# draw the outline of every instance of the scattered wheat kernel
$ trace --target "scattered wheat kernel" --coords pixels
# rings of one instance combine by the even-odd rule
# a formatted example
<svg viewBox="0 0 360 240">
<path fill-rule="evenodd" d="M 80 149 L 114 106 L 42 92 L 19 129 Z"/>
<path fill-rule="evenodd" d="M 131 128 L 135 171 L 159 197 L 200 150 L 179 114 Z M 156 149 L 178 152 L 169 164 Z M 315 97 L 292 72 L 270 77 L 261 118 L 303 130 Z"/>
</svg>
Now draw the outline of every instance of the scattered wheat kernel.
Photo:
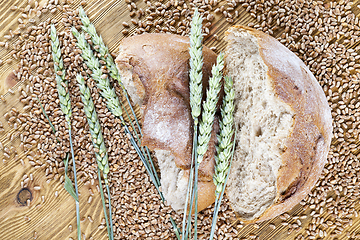
<svg viewBox="0 0 360 240">
<path fill-rule="evenodd" d="M 105 225 L 100 225 L 99 224 L 98 229 L 100 229 L 100 230 L 105 228 Z"/>
</svg>

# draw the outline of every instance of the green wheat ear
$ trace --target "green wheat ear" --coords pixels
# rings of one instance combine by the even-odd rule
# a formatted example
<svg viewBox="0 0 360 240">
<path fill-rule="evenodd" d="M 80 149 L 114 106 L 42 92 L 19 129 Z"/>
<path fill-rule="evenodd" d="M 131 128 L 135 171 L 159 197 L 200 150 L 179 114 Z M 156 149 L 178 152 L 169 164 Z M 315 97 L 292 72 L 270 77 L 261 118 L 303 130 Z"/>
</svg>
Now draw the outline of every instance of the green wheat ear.
<svg viewBox="0 0 360 240">
<path fill-rule="evenodd" d="M 109 171 L 108 155 L 104 140 L 102 133 L 100 124 L 91 95 L 89 88 L 86 86 L 85 81 L 81 74 L 77 74 L 76 78 L 80 90 L 82 101 L 84 105 L 84 110 L 87 120 L 89 127 L 92 142 L 95 149 L 95 158 L 97 163 L 98 169 L 98 176 L 100 191 L 103 207 L 106 222 L 109 238 L 113 239 L 112 211 L 111 208 L 111 200 L 109 187 L 107 175 Z M 105 201 L 103 191 L 101 180 L 100 170 L 102 171 L 108 196 L 109 208 L 109 219 L 107 216 Z"/>
<path fill-rule="evenodd" d="M 202 72 L 203 62 L 202 43 L 203 39 L 202 32 L 202 18 L 197 9 L 196 9 L 194 13 L 191 25 L 190 36 L 190 47 L 189 51 L 190 55 L 190 70 L 189 74 L 190 80 L 189 84 L 190 92 L 190 103 L 192 116 L 195 121 L 194 124 L 198 125 L 197 118 L 200 116 L 201 110 L 202 90 L 203 92 L 202 83 L 203 74 Z"/>
<path fill-rule="evenodd" d="M 87 65 L 92 71 L 91 77 L 96 81 L 97 87 L 101 90 L 101 94 L 106 100 L 108 108 L 114 115 L 118 117 L 122 116 L 122 109 L 120 105 L 120 101 L 118 97 L 115 92 L 115 89 L 111 85 L 107 75 L 103 74 L 100 65 L 99 60 L 94 54 L 92 50 L 90 45 L 85 38 L 85 36 L 82 32 L 81 35 L 73 26 L 72 31 L 73 35 L 77 38 L 77 45 L 82 51 L 82 56 Z"/>
<path fill-rule="evenodd" d="M 233 88 L 233 80 L 229 77 L 224 77 L 224 87 L 225 97 L 224 95 L 221 111 L 220 132 L 218 136 L 218 140 L 217 153 L 215 157 L 215 173 L 213 177 L 214 183 L 216 187 L 215 194 L 216 198 L 210 235 L 210 240 L 214 238 L 215 231 L 217 219 L 221 203 L 224 193 L 225 187 L 229 177 L 232 160 L 234 156 L 236 133 L 234 129 L 234 104 L 235 92 Z"/>
<path fill-rule="evenodd" d="M 218 138 L 217 154 L 215 158 L 216 161 L 214 179 L 214 183 L 216 187 L 216 193 L 220 193 L 224 185 L 226 177 L 230 163 L 229 162 L 232 154 L 232 150 L 234 129 L 233 127 L 234 123 L 234 115 L 233 117 L 234 109 L 234 104 L 235 92 L 233 88 L 233 82 L 231 77 L 224 77 L 224 90 L 225 94 L 222 105 L 221 110 L 220 132 Z"/>
<path fill-rule="evenodd" d="M 222 74 L 221 72 L 224 66 L 224 54 L 220 53 L 217 58 L 216 65 L 213 66 L 212 71 L 212 76 L 209 80 L 209 87 L 207 91 L 207 95 L 206 100 L 203 104 L 203 109 L 202 116 L 199 128 L 198 146 L 197 150 L 198 156 L 198 163 L 201 163 L 204 156 L 207 150 L 210 139 L 216 111 L 217 105 L 219 99 L 219 95 L 221 88 L 221 84 Z"/>
<path fill-rule="evenodd" d="M 54 63 L 54 69 L 56 76 L 55 76 L 61 109 L 65 115 L 66 121 L 69 121 L 71 117 L 72 113 L 71 107 L 70 96 L 68 92 L 68 84 L 66 80 L 65 79 L 65 73 L 63 61 L 61 56 L 61 52 L 59 40 L 56 33 L 56 29 L 54 25 L 51 25 L 51 31 L 50 35 L 51 41 L 52 55 Z"/>
<path fill-rule="evenodd" d="M 83 101 L 85 114 L 88 122 L 92 140 L 94 147 L 99 151 L 95 151 L 95 155 L 98 165 L 104 176 L 105 184 L 109 183 L 108 182 L 107 175 L 109 172 L 108 154 L 105 146 L 104 139 L 102 133 L 100 124 L 91 95 L 89 88 L 85 84 L 84 78 L 79 73 L 76 78 L 80 89 L 82 101 Z"/>
<path fill-rule="evenodd" d="M 65 116 L 69 134 L 69 139 L 71 151 L 73 168 L 74 176 L 74 180 L 75 190 L 74 190 L 70 179 L 65 174 L 65 183 L 64 187 L 75 200 L 76 204 L 77 228 L 77 236 L 79 240 L 81 239 L 80 221 L 79 200 L 78 188 L 77 181 L 77 177 L 73 147 L 71 129 L 71 116 L 72 114 L 70 97 L 68 89 L 68 84 L 65 78 L 65 71 L 63 61 L 61 55 L 60 43 L 56 33 L 56 27 L 51 23 L 51 29 L 50 33 L 52 53 L 53 60 L 54 64 L 54 68 L 56 76 L 55 77 L 57 85 L 58 97 L 59 97 L 60 107 Z"/>
</svg>

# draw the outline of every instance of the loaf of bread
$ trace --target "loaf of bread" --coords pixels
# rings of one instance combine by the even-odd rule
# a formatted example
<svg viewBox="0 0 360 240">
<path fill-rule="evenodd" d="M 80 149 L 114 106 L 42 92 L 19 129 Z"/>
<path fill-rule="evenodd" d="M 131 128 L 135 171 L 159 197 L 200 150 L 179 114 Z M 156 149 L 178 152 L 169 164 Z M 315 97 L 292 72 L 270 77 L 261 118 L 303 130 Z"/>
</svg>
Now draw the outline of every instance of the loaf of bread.
<svg viewBox="0 0 360 240">
<path fill-rule="evenodd" d="M 293 53 L 271 36 L 259 31 L 246 27 L 236 26 L 229 29 L 226 34 L 227 45 L 225 63 L 228 75 L 233 78 L 236 95 L 235 104 L 235 121 L 237 126 L 236 147 L 235 154 L 227 187 L 227 196 L 233 209 L 241 220 L 251 222 L 260 221 L 272 218 L 291 209 L 297 204 L 311 191 L 319 177 L 325 164 L 330 145 L 332 134 L 332 124 L 331 113 L 324 92 L 313 75 L 301 60 Z"/>
<path fill-rule="evenodd" d="M 235 99 L 235 121 L 237 131 L 235 153 L 226 190 L 227 197 L 238 218 L 245 222 L 254 222 L 269 219 L 291 209 L 297 204 L 311 191 L 319 177 L 326 161 L 332 135 L 332 123 L 330 111 L 323 91 L 310 71 L 298 57 L 272 37 L 263 33 L 247 27 L 236 26 L 229 29 L 226 35 L 227 47 L 225 51 L 225 73 L 232 77 L 236 94 Z M 122 76 L 124 85 L 127 89 L 133 101 L 142 107 L 143 143 L 155 152 L 160 170 L 163 193 L 168 202 L 175 210 L 180 211 L 184 208 L 186 191 L 191 160 L 193 125 L 190 113 L 188 79 L 189 63 L 189 38 L 166 34 L 145 34 L 122 40 L 116 62 Z M 199 211 L 212 204 L 215 198 L 215 187 L 212 180 L 214 169 L 214 157 L 218 120 L 216 116 L 211 142 L 205 161 L 200 165 L 199 200 Z M 212 65 L 217 55 L 204 46 L 204 74 L 203 83 L 206 88 Z"/>
<path fill-rule="evenodd" d="M 193 124 L 190 110 L 189 95 L 189 38 L 170 34 L 144 34 L 123 39 L 119 48 L 119 54 L 116 59 L 116 63 L 122 77 L 123 83 L 133 101 L 141 107 L 142 117 L 142 144 L 155 152 L 161 174 L 161 188 L 166 200 L 177 212 L 184 209 L 191 159 L 193 132 Z M 214 158 L 216 139 L 216 134 L 219 125 L 216 121 L 208 150 L 203 161 L 199 167 L 199 198 L 198 207 L 199 211 L 211 205 L 215 199 L 215 186 L 212 179 L 214 171 Z M 203 52 L 204 57 L 203 74 L 203 88 L 206 89 L 211 72 L 212 65 L 216 62 L 216 54 L 204 45 Z"/>
</svg>

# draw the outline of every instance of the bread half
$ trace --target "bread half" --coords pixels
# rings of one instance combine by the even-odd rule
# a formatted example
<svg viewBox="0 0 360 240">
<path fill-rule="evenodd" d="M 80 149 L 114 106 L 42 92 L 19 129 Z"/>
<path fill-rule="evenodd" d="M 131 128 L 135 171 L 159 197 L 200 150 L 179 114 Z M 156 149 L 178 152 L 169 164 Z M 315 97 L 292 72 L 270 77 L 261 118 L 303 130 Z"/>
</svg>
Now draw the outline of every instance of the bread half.
<svg viewBox="0 0 360 240">
<path fill-rule="evenodd" d="M 311 191 L 319 177 L 325 164 L 330 145 L 332 134 L 332 122 L 330 110 L 324 93 L 313 75 L 301 60 L 293 53 L 271 36 L 247 27 L 236 26 L 229 29 L 226 34 L 227 46 L 226 50 L 225 63 L 227 74 L 232 77 L 236 94 L 235 105 L 235 119 L 237 130 L 235 154 L 227 187 L 227 196 L 236 215 L 243 221 L 248 222 L 260 221 L 272 218 L 291 209 L 297 204 Z"/>
<path fill-rule="evenodd" d="M 188 174 L 191 164 L 191 157 L 193 133 L 193 121 L 191 117 L 189 98 L 189 49 L 190 45 L 189 38 L 171 34 L 144 34 L 123 39 L 119 48 L 119 54 L 116 59 L 116 63 L 122 77 L 123 83 L 133 101 L 142 108 L 142 129 L 143 133 L 142 144 L 148 146 L 150 150 L 155 152 L 161 174 L 161 187 L 167 203 L 180 212 L 184 209 L 186 193 L 188 182 Z M 199 167 L 199 179 L 198 192 L 199 200 L 198 207 L 200 211 L 212 204 L 215 199 L 215 186 L 212 179 L 214 171 L 216 135 L 219 123 L 215 120 L 214 129 L 207 153 Z M 203 88 L 206 89 L 212 66 L 216 61 L 216 54 L 204 45 L 203 50 L 204 61 L 203 68 Z"/>
</svg>

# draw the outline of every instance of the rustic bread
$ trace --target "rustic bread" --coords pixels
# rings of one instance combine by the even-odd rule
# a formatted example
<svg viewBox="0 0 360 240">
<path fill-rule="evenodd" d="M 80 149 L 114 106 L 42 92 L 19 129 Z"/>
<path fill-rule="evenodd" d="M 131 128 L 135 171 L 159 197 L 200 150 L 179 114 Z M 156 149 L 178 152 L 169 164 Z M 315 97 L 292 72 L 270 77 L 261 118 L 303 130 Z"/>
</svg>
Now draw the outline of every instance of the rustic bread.
<svg viewBox="0 0 360 240">
<path fill-rule="evenodd" d="M 116 59 L 116 63 L 122 77 L 123 83 L 133 101 L 141 106 L 142 118 L 142 129 L 143 133 L 142 144 L 147 146 L 155 152 L 160 170 L 162 190 L 167 201 L 175 210 L 181 211 L 184 207 L 188 177 L 191 161 L 191 155 L 193 132 L 193 124 L 190 111 L 189 94 L 189 38 L 170 34 L 145 34 L 123 39 L 119 48 L 119 54 Z M 214 194 L 215 188 L 212 178 L 214 171 L 214 157 L 216 137 L 216 130 L 214 130 L 210 144 L 210 147 L 205 156 L 204 160 L 199 167 L 199 200 L 198 207 L 200 211 L 213 203 L 215 198 Z M 208 48 L 204 46 L 203 51 L 204 58 L 203 73 L 203 88 L 207 87 L 207 82 L 210 75 L 212 66 L 216 61 L 216 54 Z M 218 129 L 217 122 L 213 127 Z"/>
<path fill-rule="evenodd" d="M 300 59 L 275 39 L 263 33 L 247 27 L 234 26 L 226 34 L 227 47 L 225 53 L 225 72 L 233 78 L 236 93 L 235 106 L 235 119 L 237 130 L 235 154 L 226 191 L 232 207 L 238 218 L 246 222 L 260 221 L 274 217 L 292 208 L 309 193 L 319 177 L 326 160 L 332 134 L 331 114 L 324 93 L 312 74 Z M 192 130 L 192 120 L 190 114 L 188 80 L 189 38 L 166 34 L 146 34 L 125 39 L 121 43 L 119 55 L 115 61 L 123 77 L 123 82 L 134 102 L 142 106 L 143 144 L 148 146 L 157 156 L 161 177 L 162 190 L 169 204 L 176 210 L 181 211 L 184 206 L 191 156 Z M 199 211 L 213 203 L 215 186 L 212 181 L 212 175 L 214 171 L 214 155 L 218 122 L 215 121 L 212 137 L 206 160 L 200 165 L 199 200 Z M 204 47 L 204 76 L 203 81 L 206 88 L 211 66 L 215 61 L 215 54 Z"/>
<path fill-rule="evenodd" d="M 311 191 L 319 177 L 324 166 L 329 149 L 332 135 L 332 122 L 330 110 L 324 93 L 313 75 L 301 60 L 293 53 L 271 36 L 247 27 L 236 26 L 229 29 L 226 34 L 227 44 L 225 62 L 227 73 L 233 78 L 236 95 L 235 104 L 235 121 L 237 126 L 236 147 L 235 154 L 227 187 L 227 195 L 233 209 L 241 220 L 252 222 L 265 220 L 276 216 L 291 209 Z"/>
</svg>

